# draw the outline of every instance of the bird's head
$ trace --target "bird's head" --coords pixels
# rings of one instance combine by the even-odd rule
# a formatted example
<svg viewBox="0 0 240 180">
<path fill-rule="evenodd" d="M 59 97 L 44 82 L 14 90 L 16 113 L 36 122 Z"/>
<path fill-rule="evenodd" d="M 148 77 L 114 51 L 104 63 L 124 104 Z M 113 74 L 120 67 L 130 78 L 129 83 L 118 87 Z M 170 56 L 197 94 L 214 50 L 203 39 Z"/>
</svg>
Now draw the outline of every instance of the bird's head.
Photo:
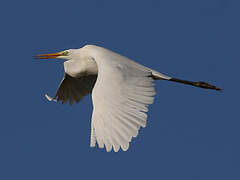
<svg viewBox="0 0 240 180">
<path fill-rule="evenodd" d="M 76 53 L 76 49 L 70 49 L 62 51 L 61 52 L 46 54 L 35 55 L 34 57 L 37 59 L 63 59 L 68 60 L 72 58 Z"/>
</svg>

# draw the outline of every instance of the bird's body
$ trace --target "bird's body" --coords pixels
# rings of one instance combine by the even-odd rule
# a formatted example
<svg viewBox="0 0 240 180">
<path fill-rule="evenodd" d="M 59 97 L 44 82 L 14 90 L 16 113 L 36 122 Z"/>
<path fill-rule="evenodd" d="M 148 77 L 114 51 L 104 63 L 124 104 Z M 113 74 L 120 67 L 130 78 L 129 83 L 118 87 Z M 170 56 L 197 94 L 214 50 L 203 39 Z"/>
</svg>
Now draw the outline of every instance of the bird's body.
<svg viewBox="0 0 240 180">
<path fill-rule="evenodd" d="M 141 65 L 127 58 L 104 48 L 92 45 L 87 45 L 82 48 L 75 50 L 72 49 L 73 58 L 69 60 L 64 62 L 64 68 L 65 72 L 71 76 L 76 78 L 89 75 L 98 74 L 98 66 L 96 62 L 99 58 L 102 61 L 109 59 L 113 60 L 112 61 L 111 64 L 116 67 L 125 66 L 132 66 L 135 68 L 137 67 L 142 69 L 143 70 L 149 70 L 158 78 L 169 79 L 169 77 L 151 69 Z"/>
<path fill-rule="evenodd" d="M 154 86 L 154 80 L 166 80 L 184 83 L 199 87 L 218 90 L 221 89 L 203 82 L 194 82 L 181 80 L 167 76 L 161 73 L 137 63 L 123 56 L 101 47 L 93 45 L 87 45 L 79 49 L 73 49 L 53 54 L 38 55 L 37 58 L 43 59 L 46 58 L 57 58 L 66 59 L 64 65 L 65 75 L 54 98 L 46 97 L 50 100 L 60 101 L 65 102 L 69 100 L 70 104 L 80 101 L 82 97 L 90 93 L 92 94 L 93 108 L 91 127 L 91 138 L 90 146 L 94 147 L 97 141 L 99 147 L 103 149 L 105 145 L 107 151 L 111 151 L 113 149 L 116 153 L 121 147 L 125 152 L 129 147 L 129 143 L 133 137 L 137 136 L 140 127 L 145 127 L 147 118 L 148 105 L 153 103 L 155 93 Z"/>
<path fill-rule="evenodd" d="M 98 70 L 96 62 L 92 57 L 88 55 L 89 53 L 89 48 L 82 48 L 78 50 L 72 50 L 73 55 L 74 53 L 75 58 L 69 60 L 64 62 L 64 69 L 66 73 L 72 77 L 77 78 L 84 76 L 92 75 L 96 75 L 98 74 Z"/>
</svg>

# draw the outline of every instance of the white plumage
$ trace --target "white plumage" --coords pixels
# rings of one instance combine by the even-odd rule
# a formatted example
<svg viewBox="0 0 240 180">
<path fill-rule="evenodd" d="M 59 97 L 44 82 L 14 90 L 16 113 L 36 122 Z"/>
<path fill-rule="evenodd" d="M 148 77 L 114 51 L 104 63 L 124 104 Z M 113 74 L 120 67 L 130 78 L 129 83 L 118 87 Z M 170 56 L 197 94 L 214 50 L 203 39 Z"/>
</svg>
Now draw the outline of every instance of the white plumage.
<svg viewBox="0 0 240 180">
<path fill-rule="evenodd" d="M 97 142 L 99 148 L 103 148 L 105 147 L 108 152 L 113 149 L 116 153 L 120 148 L 125 151 L 129 148 L 129 142 L 131 142 L 132 138 L 137 136 L 140 127 L 146 127 L 147 119 L 148 106 L 153 103 L 155 94 L 154 85 L 154 80 L 160 79 L 174 81 L 184 81 L 167 76 L 137 63 L 125 57 L 104 48 L 93 45 L 87 45 L 82 48 L 66 50 L 59 53 L 39 55 L 35 57 L 42 59 L 47 58 L 56 58 L 65 59 L 64 65 L 65 75 L 61 83 L 55 96 L 52 98 L 47 95 L 46 96 L 48 100 L 62 101 L 64 103 L 68 101 L 71 103 L 79 102 L 83 96 L 92 93 L 93 109 L 91 124 L 91 131 L 90 146 L 95 147 Z M 193 84 L 197 82 L 190 82 L 195 86 L 201 87 L 201 85 Z M 203 87 L 207 89 L 211 87 Z"/>
<path fill-rule="evenodd" d="M 101 48 L 89 47 L 89 51 L 94 51 L 93 55 L 98 67 L 98 77 L 92 93 L 93 106 L 92 125 L 92 133 L 90 145 L 93 147 L 97 141 L 99 147 L 106 146 L 107 151 L 111 151 L 112 147 L 116 153 L 120 147 L 124 150 L 127 150 L 132 137 L 136 137 L 138 133 L 139 127 L 146 127 L 147 114 L 143 111 L 147 111 L 148 105 L 153 103 L 153 97 L 155 93 L 151 70 L 135 63 L 122 56 Z"/>
</svg>

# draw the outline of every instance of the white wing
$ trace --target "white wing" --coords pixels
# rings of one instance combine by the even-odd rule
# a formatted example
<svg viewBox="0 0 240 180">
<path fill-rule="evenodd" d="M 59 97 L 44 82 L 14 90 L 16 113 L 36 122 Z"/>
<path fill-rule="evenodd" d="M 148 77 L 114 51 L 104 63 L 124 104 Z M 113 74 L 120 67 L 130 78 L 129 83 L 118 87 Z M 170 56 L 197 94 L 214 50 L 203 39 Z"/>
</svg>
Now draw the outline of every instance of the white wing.
<svg viewBox="0 0 240 180">
<path fill-rule="evenodd" d="M 151 70 L 124 57 L 111 51 L 99 47 L 95 47 L 96 49 L 91 52 L 98 66 L 98 77 L 92 93 L 93 106 L 93 110 L 91 126 L 91 139 L 90 146 L 94 147 L 97 141 L 99 148 L 104 148 L 104 144 L 107 151 L 111 151 L 113 147 L 115 152 L 119 151 L 120 147 L 125 151 L 129 148 L 129 143 L 133 137 L 137 136 L 140 127 L 145 127 L 147 117 L 148 105 L 153 103 L 155 93 L 153 80 Z"/>
</svg>

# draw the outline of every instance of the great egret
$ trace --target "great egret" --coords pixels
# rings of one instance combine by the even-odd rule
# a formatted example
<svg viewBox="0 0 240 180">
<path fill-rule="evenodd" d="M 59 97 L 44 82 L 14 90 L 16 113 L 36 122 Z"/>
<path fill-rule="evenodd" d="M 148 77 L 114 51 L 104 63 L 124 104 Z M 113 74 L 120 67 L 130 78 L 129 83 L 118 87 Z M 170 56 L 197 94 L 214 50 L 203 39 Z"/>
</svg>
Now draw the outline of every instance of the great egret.
<svg viewBox="0 0 240 180">
<path fill-rule="evenodd" d="M 71 49 L 56 53 L 50 54 L 43 54 L 34 56 L 39 59 L 47 59 L 52 58 L 65 59 L 64 66 L 65 74 L 63 79 L 59 86 L 55 96 L 52 98 L 47 95 L 46 96 L 49 101 L 62 101 L 62 103 L 69 101 L 70 103 L 79 102 L 86 94 L 92 94 L 93 108 L 91 127 L 91 133 L 90 146 L 93 147 L 98 143 L 98 147 L 102 148 L 106 147 L 106 151 L 112 151 L 112 147 L 115 152 L 119 151 L 120 146 L 124 152 L 129 148 L 129 142 L 138 135 L 138 131 L 140 127 L 145 127 L 147 117 L 148 105 L 153 103 L 155 94 L 154 85 L 154 80 L 165 80 L 177 82 L 208 89 L 221 90 L 220 88 L 201 81 L 197 82 L 182 80 L 165 75 L 154 70 L 139 64 L 125 57 L 102 47 L 91 45 L 87 45 L 78 49 Z"/>
</svg>

